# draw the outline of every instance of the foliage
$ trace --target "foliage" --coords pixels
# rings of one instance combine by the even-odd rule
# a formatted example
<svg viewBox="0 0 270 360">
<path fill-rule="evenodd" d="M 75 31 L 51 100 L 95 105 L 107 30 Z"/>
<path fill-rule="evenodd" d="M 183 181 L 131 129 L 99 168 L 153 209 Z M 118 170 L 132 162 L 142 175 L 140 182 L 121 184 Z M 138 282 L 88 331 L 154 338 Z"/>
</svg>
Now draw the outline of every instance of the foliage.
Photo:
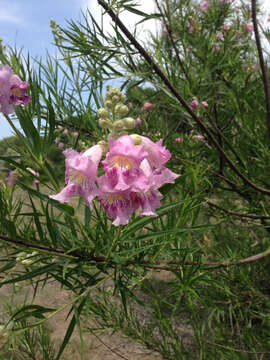
<svg viewBox="0 0 270 360">
<path fill-rule="evenodd" d="M 24 346 L 32 352 L 39 343 L 46 359 L 60 359 L 76 326 L 82 340 L 84 333 L 98 333 L 105 328 L 113 332 L 119 330 L 167 359 L 266 359 L 270 353 L 269 332 L 270 328 L 269 273 L 269 179 L 270 100 L 267 94 L 269 72 L 267 51 L 260 53 L 257 29 L 261 16 L 256 1 L 252 0 L 252 9 L 244 2 L 210 0 L 205 12 L 197 2 L 172 0 L 156 3 L 156 13 L 148 15 L 140 12 L 130 0 L 99 2 L 115 23 L 109 34 L 88 11 L 81 22 L 69 21 L 66 28 L 60 29 L 55 23 L 51 24 L 59 53 L 56 60 L 48 54 L 46 59 L 33 61 L 17 50 L 0 48 L 0 62 L 11 66 L 15 73 L 29 82 L 32 100 L 27 107 L 17 107 L 10 121 L 17 138 L 6 139 L 0 143 L 0 159 L 4 167 L 17 172 L 18 180 L 14 188 L 6 183 L 4 174 L 0 190 L 1 286 L 30 283 L 36 295 L 50 281 L 58 282 L 74 296 L 58 310 L 35 304 L 35 299 L 19 308 L 11 308 L 4 327 L 11 342 L 6 343 L 6 353 Z M 76 198 L 71 204 L 62 204 L 48 196 L 57 193 L 64 180 L 64 160 L 58 143 L 81 152 L 104 138 L 108 132 L 99 126 L 97 109 L 104 107 L 105 86 L 115 80 L 126 96 L 125 104 L 130 106 L 128 116 L 143 120 L 136 132 L 157 142 L 161 137 L 172 155 L 168 167 L 181 175 L 174 184 L 166 184 L 161 189 L 164 199 L 156 218 L 133 216 L 127 225 L 115 227 L 97 202 L 92 209 Z M 160 31 L 141 46 L 136 39 L 136 31 L 130 33 L 119 19 L 123 10 L 140 15 L 140 23 L 156 19 Z M 43 330 L 44 323 L 60 311 L 69 308 L 69 323 L 62 345 L 53 351 Z M 33 177 L 27 167 L 40 172 L 40 185 L 32 186 Z M 150 110 L 142 109 L 146 102 L 154 104 Z M 19 121 L 22 131 L 17 131 L 15 120 Z M 97 326 L 90 325 L 90 318 Z"/>
</svg>

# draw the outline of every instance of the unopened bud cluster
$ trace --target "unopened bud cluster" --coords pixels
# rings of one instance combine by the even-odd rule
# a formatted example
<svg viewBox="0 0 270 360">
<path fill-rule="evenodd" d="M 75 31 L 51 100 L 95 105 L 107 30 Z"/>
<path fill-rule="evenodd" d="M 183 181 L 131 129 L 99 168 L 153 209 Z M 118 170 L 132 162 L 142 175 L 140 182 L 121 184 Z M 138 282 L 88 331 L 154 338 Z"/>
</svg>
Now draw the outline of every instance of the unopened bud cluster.
<svg viewBox="0 0 270 360">
<path fill-rule="evenodd" d="M 52 30 L 52 32 L 54 36 L 56 41 L 60 41 L 61 43 L 63 35 L 63 34 L 59 27 L 59 25 L 54 21 L 56 20 L 52 19 L 50 21 L 50 26 Z"/>
<path fill-rule="evenodd" d="M 98 109 L 97 113 L 99 118 L 99 124 L 102 128 L 110 130 L 110 137 L 117 138 L 122 135 L 127 134 L 127 131 L 135 128 L 137 122 L 131 117 L 125 117 L 129 110 L 128 106 L 124 104 L 125 99 L 125 95 L 121 93 L 119 89 L 117 88 L 108 87 L 108 90 L 105 96 L 105 104 L 106 108 L 102 108 Z"/>
<path fill-rule="evenodd" d="M 28 266 L 32 265 L 35 261 L 36 260 L 35 258 L 37 254 L 38 256 L 38 252 L 35 251 L 31 253 L 22 252 L 17 255 L 16 259 L 17 263 L 20 263 L 24 265 Z"/>
</svg>

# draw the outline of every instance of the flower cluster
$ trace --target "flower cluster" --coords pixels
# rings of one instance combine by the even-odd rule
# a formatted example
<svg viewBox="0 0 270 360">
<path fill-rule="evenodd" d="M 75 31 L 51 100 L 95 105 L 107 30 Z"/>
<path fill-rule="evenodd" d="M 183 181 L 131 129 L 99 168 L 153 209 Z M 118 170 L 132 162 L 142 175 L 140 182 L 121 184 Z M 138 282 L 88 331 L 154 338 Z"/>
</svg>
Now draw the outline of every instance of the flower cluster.
<svg viewBox="0 0 270 360">
<path fill-rule="evenodd" d="M 95 145 L 83 153 L 79 153 L 69 148 L 63 152 L 66 158 L 66 185 L 60 193 L 50 197 L 61 202 L 69 202 L 72 196 L 76 194 L 82 196 L 88 206 L 92 206 L 93 199 L 97 196 L 108 216 L 114 219 L 113 225 L 127 224 L 130 216 L 133 212 L 138 211 L 139 216 L 156 216 L 155 209 L 160 207 L 160 202 L 162 195 L 158 190 L 164 183 L 172 183 L 179 175 L 174 173 L 164 166 L 170 157 L 169 151 L 162 145 L 162 141 L 155 143 L 146 137 L 135 135 L 123 135 L 116 139 L 110 138 L 108 142 L 109 150 L 106 155 L 105 160 L 101 162 L 101 159 L 104 148 L 102 144 Z M 99 177 L 97 176 L 98 168 L 100 163 L 102 163 L 105 173 Z"/>
<path fill-rule="evenodd" d="M 65 179 L 66 185 L 61 192 L 50 197 L 61 202 L 69 202 L 73 195 L 80 195 L 88 206 L 92 207 L 92 200 L 97 197 L 108 216 L 114 219 L 113 223 L 115 226 L 128 224 L 131 213 L 135 213 L 140 216 L 156 216 L 155 210 L 160 207 L 160 202 L 162 195 L 158 190 L 164 183 L 172 183 L 179 176 L 164 166 L 170 158 L 170 153 L 162 144 L 162 140 L 155 143 L 146 137 L 135 134 L 129 135 L 125 132 L 136 125 L 132 118 L 110 120 L 109 111 L 104 108 L 98 111 L 101 126 L 112 130 L 107 143 L 103 141 L 80 153 L 72 149 L 66 149 L 63 153 L 66 158 L 66 170 Z M 107 95 L 106 100 L 109 104 L 109 108 L 114 116 L 118 108 L 118 113 L 126 114 L 126 109 L 122 103 L 123 98 L 113 89 L 114 98 Z M 101 163 L 103 167 L 103 175 L 98 178 L 98 169 Z M 103 154 L 106 158 L 101 161 Z"/>
<path fill-rule="evenodd" d="M 18 76 L 14 74 L 12 69 L 8 66 L 0 66 L 0 111 L 7 115 L 14 112 L 14 107 L 12 106 L 23 105 L 21 104 L 27 105 L 30 100 L 30 96 L 26 95 L 26 91 L 28 87 L 28 83 L 21 80 Z"/>
</svg>

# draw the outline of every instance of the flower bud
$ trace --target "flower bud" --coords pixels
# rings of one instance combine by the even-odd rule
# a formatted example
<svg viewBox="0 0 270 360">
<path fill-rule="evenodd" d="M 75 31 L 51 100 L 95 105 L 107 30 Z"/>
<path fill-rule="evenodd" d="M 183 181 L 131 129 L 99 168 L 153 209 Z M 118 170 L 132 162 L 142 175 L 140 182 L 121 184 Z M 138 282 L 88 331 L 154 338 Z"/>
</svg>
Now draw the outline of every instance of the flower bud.
<svg viewBox="0 0 270 360">
<path fill-rule="evenodd" d="M 136 134 L 131 134 L 130 136 L 134 143 L 134 145 L 140 145 L 142 143 L 142 139 L 140 135 Z"/>
<path fill-rule="evenodd" d="M 24 259 L 26 260 L 22 260 L 21 264 L 22 262 L 22 264 L 27 266 L 32 264 L 33 262 L 33 260 L 31 259 Z"/>
<path fill-rule="evenodd" d="M 112 126 L 112 124 L 109 118 L 101 118 L 100 117 L 99 122 L 100 127 L 105 129 L 107 128 L 111 128 Z"/>
<path fill-rule="evenodd" d="M 112 101 L 108 100 L 105 102 L 106 107 L 110 110 L 114 107 L 113 106 Z"/>
<path fill-rule="evenodd" d="M 122 120 L 118 120 L 113 123 L 113 127 L 116 131 L 120 131 L 123 130 L 124 126 L 124 122 Z"/>
<path fill-rule="evenodd" d="M 125 116 L 127 114 L 129 110 L 128 106 L 124 105 L 120 103 L 121 104 L 116 105 L 115 110 L 117 113 L 123 116 Z"/>
<path fill-rule="evenodd" d="M 118 103 L 119 101 L 120 100 L 118 95 L 114 95 L 112 98 L 112 102 L 114 103 Z"/>
<path fill-rule="evenodd" d="M 98 109 L 97 113 L 99 118 L 100 118 L 104 119 L 109 117 L 109 113 L 105 108 L 101 108 L 99 109 Z"/>
<path fill-rule="evenodd" d="M 141 108 L 142 111 L 146 110 L 146 111 L 150 110 L 154 108 L 154 105 L 151 103 L 146 102 Z"/>
<path fill-rule="evenodd" d="M 132 129 L 134 128 L 136 124 L 134 119 L 130 117 L 129 118 L 125 118 L 124 120 L 124 124 L 127 129 Z"/>
<path fill-rule="evenodd" d="M 56 26 L 56 21 L 53 19 L 51 19 L 50 22 L 50 27 L 52 27 L 52 28 Z"/>
<path fill-rule="evenodd" d="M 142 120 L 139 116 L 137 119 L 136 117 L 135 123 L 135 127 L 138 127 L 142 125 Z"/>
</svg>

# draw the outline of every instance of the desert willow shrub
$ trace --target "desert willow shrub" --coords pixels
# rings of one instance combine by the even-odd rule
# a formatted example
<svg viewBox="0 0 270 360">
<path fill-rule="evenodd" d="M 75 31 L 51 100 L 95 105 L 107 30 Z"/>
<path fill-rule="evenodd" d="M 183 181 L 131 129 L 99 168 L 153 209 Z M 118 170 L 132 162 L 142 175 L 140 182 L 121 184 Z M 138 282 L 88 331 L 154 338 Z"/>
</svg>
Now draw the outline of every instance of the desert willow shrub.
<svg viewBox="0 0 270 360">
<path fill-rule="evenodd" d="M 24 344 L 35 354 L 36 344 L 26 341 L 33 327 L 40 327 L 61 310 L 69 308 L 69 321 L 65 337 L 53 356 L 59 360 L 76 326 L 81 336 L 84 332 L 97 333 L 104 329 L 119 330 L 167 359 L 257 359 L 269 356 L 270 305 L 269 300 L 269 171 L 269 119 L 268 52 L 262 49 L 262 34 L 268 39 L 269 31 L 262 24 L 257 3 L 216 0 L 199 2 L 177 1 L 156 2 L 155 14 L 145 14 L 129 1 L 98 1 L 99 5 L 115 23 L 108 34 L 88 11 L 80 23 L 71 20 L 63 30 L 52 20 L 51 25 L 59 55 L 57 61 L 49 57 L 32 63 L 20 53 L 1 47 L 1 109 L 17 137 L 6 154 L 3 150 L 0 159 L 12 172 L 3 176 L 0 195 L 1 269 L 1 286 L 13 284 L 15 292 L 27 283 L 33 286 L 34 296 L 49 281 L 57 281 L 74 296 L 57 310 L 35 303 L 35 296 L 23 304 L 14 304 L 4 318 L 1 335 L 10 357 Z M 124 18 L 123 10 L 139 15 L 141 22 L 156 20 L 159 32 L 140 43 L 120 19 Z M 105 96 L 105 85 L 112 79 L 118 79 L 121 90 L 109 87 Z M 16 125 L 19 120 L 21 131 Z"/>
</svg>

